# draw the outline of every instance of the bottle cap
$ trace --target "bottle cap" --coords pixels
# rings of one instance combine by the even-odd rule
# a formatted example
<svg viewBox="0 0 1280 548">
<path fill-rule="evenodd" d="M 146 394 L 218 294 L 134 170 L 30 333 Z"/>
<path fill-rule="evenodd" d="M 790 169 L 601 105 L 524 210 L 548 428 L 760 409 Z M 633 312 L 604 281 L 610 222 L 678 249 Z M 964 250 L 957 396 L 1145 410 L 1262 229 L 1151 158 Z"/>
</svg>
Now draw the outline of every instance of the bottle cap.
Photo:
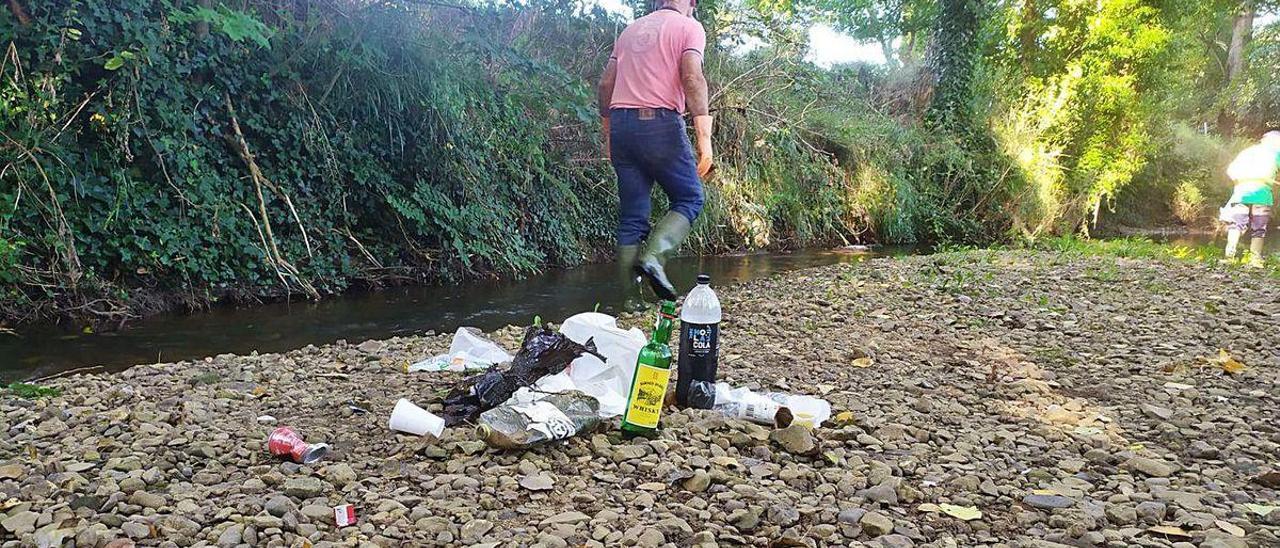
<svg viewBox="0 0 1280 548">
<path fill-rule="evenodd" d="M 709 284 L 712 278 L 707 274 L 704 273 L 697 276 L 697 283 L 704 285 Z"/>
</svg>

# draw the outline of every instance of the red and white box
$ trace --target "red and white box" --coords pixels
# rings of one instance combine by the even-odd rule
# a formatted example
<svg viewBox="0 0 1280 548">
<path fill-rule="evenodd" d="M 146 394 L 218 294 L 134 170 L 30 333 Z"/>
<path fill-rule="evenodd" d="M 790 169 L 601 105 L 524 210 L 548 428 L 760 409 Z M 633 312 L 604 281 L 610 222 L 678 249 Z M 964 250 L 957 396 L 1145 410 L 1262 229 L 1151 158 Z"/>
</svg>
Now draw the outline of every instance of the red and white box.
<svg viewBox="0 0 1280 548">
<path fill-rule="evenodd" d="M 354 506 L 350 504 L 346 504 L 337 506 L 332 509 L 334 510 L 335 522 L 338 527 L 343 527 L 355 524 L 357 520 L 355 512 Z"/>
</svg>

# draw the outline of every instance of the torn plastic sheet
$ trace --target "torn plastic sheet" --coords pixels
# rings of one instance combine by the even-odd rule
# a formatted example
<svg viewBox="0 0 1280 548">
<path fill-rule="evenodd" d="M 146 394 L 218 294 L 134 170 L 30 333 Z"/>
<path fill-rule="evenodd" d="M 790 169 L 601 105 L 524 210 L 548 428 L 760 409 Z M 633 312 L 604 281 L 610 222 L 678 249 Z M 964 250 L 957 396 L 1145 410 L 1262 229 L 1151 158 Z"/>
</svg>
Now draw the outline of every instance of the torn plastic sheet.
<svg viewBox="0 0 1280 548">
<path fill-rule="evenodd" d="M 430 371 L 428 372 L 451 371 L 457 372 L 486 369 L 492 365 L 510 362 L 515 358 L 499 345 L 483 335 L 478 329 L 469 327 L 460 327 L 455 333 L 448 352 L 411 365 L 407 368 L 408 372 Z"/>
</svg>

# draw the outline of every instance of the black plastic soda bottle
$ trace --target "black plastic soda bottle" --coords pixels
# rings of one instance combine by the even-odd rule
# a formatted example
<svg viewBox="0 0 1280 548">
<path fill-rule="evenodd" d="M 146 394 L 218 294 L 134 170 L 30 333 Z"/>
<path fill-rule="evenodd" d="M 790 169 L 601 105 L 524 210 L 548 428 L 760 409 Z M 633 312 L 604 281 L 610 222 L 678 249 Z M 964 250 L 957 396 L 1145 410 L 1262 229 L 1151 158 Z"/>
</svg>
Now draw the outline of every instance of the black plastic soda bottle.
<svg viewBox="0 0 1280 548">
<path fill-rule="evenodd" d="M 677 404 L 682 407 L 710 409 L 715 405 L 715 386 L 718 361 L 719 331 L 718 325 L 722 318 L 720 302 L 710 286 L 710 275 L 702 274 L 697 277 L 697 285 L 687 296 L 681 308 L 680 342 L 677 367 L 678 376 L 676 390 Z"/>
</svg>

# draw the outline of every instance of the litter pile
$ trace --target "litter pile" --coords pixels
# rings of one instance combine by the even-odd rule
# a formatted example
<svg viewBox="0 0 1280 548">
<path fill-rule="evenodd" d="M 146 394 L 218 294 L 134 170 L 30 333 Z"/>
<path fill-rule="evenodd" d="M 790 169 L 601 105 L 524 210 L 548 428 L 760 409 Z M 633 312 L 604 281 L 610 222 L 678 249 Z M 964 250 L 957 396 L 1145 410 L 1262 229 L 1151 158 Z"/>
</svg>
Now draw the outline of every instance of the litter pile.
<svg viewBox="0 0 1280 548">
<path fill-rule="evenodd" d="M 666 344 L 675 318 L 675 303 L 664 303 L 651 341 L 639 329 L 620 329 L 612 316 L 594 312 L 578 314 L 566 320 L 557 332 L 541 325 L 527 328 L 520 350 L 514 355 L 473 328 L 459 328 L 447 353 L 407 366 L 407 372 L 484 371 L 458 383 L 443 401 L 443 417 L 439 417 L 402 398 L 390 418 L 391 429 L 414 434 L 439 436 L 444 428 L 476 423 L 479 438 L 497 449 L 520 449 L 593 431 L 601 423 L 623 415 L 624 434 L 640 435 L 657 425 L 657 418 L 665 404 L 672 358 Z M 760 393 L 715 382 L 719 340 L 720 304 L 706 276 L 700 276 L 697 287 L 690 294 L 681 313 L 679 367 L 675 403 L 682 407 L 714 409 L 726 416 L 781 428 L 796 424 L 811 428 L 819 426 L 832 415 L 829 403 L 814 397 L 775 393 Z M 628 409 L 641 406 L 653 426 L 632 424 Z"/>
<path fill-rule="evenodd" d="M 566 320 L 557 331 L 539 324 L 526 329 L 519 351 L 513 355 L 475 328 L 459 328 L 447 353 L 407 366 L 405 372 L 482 371 L 457 383 L 444 399 L 441 417 L 404 398 L 398 400 L 387 422 L 392 431 L 440 437 L 446 428 L 475 424 L 477 437 L 493 448 L 507 450 L 523 449 L 594 431 L 604 422 L 620 417 L 624 437 L 649 436 L 657 430 L 663 408 L 673 402 L 680 407 L 713 409 L 729 417 L 784 429 L 792 427 L 816 428 L 832 417 L 829 402 L 810 396 L 758 392 L 717 382 L 720 304 L 705 274 L 687 298 L 680 316 L 679 355 L 673 356 L 668 343 L 674 327 L 676 303 L 662 302 L 652 337 L 648 338 L 638 329 L 621 329 L 613 316 L 594 312 L 578 314 Z M 268 440 L 272 454 L 301 463 L 314 462 L 327 454 L 327 445 L 308 445 L 298 433 L 282 426 Z M 667 398 L 673 360 L 679 368 L 674 398 Z M 351 508 L 334 508 L 336 521 L 354 521 Z"/>
</svg>

